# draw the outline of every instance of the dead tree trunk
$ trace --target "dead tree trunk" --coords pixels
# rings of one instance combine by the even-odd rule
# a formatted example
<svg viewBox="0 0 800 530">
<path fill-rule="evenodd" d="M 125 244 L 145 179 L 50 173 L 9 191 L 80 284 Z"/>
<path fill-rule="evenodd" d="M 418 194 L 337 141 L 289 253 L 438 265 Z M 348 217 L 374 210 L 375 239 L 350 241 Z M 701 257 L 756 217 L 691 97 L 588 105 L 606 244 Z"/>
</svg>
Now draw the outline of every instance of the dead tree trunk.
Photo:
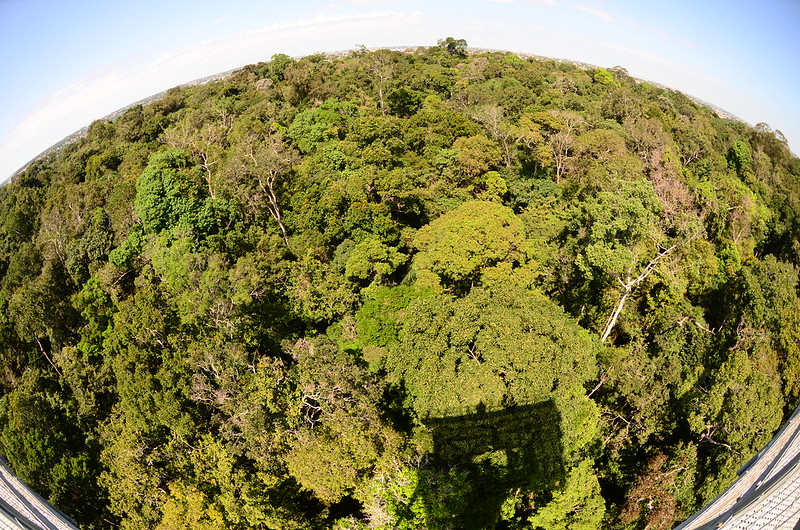
<svg viewBox="0 0 800 530">
<path fill-rule="evenodd" d="M 277 175 L 278 174 L 269 174 L 266 184 L 259 178 L 259 184 L 262 190 L 267 196 L 269 203 L 268 208 L 271 214 L 277 223 L 281 231 L 286 245 L 289 247 L 288 232 L 282 220 L 282 216 L 274 189 L 274 185 Z"/>
<path fill-rule="evenodd" d="M 658 254 L 649 262 L 641 273 L 635 278 L 632 277 L 632 272 L 633 264 L 628 270 L 625 280 L 618 278 L 622 288 L 622 292 L 614 310 L 608 319 L 601 335 L 601 342 L 606 342 L 617 321 L 618 318 L 623 309 L 628 296 L 635 286 L 642 282 L 653 272 L 660 261 L 673 250 L 680 245 L 676 244 L 668 248 L 664 248 L 659 245 Z"/>
<path fill-rule="evenodd" d="M 288 232 L 284 223 L 276 192 L 276 186 L 278 179 L 289 171 L 296 159 L 296 155 L 294 151 L 283 144 L 282 140 L 276 135 L 270 134 L 262 141 L 257 138 L 253 138 L 244 155 L 249 161 L 257 178 L 259 189 L 267 199 L 267 207 L 271 215 L 280 228 L 285 244 L 289 247 Z"/>
</svg>

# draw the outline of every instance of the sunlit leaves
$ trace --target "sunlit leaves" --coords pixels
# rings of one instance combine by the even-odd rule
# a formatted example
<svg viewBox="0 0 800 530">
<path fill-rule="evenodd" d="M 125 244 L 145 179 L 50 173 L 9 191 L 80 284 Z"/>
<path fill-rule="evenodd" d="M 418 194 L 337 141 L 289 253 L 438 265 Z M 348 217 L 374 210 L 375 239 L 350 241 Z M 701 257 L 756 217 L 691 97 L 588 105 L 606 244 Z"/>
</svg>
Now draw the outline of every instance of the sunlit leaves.
<svg viewBox="0 0 800 530">
<path fill-rule="evenodd" d="M 519 263 L 524 259 L 524 228 L 522 222 L 506 207 L 494 202 L 472 201 L 437 219 L 419 231 L 416 237 L 416 245 L 420 250 L 415 259 L 415 268 L 421 271 L 429 271 L 438 275 L 444 285 L 453 285 L 462 290 L 470 282 L 475 282 L 483 271 L 502 262 Z"/>
</svg>

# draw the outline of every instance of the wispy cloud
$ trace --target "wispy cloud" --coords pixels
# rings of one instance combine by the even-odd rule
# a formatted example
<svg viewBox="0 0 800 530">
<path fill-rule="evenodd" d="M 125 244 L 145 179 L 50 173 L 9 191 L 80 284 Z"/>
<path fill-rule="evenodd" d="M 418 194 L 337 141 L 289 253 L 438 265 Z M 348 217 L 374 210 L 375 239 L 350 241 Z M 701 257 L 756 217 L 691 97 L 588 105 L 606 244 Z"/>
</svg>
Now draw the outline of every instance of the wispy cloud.
<svg viewBox="0 0 800 530">
<path fill-rule="evenodd" d="M 675 59 L 669 58 L 640 48 L 605 42 L 596 43 L 596 45 L 621 52 L 630 56 L 640 58 L 653 65 L 659 65 L 662 69 L 670 71 L 675 73 L 674 77 L 690 81 L 701 81 L 706 85 L 719 87 L 723 84 L 721 80 L 704 72 L 701 72 L 688 67 L 682 62 Z"/>
<path fill-rule="evenodd" d="M 580 5 L 573 5 L 572 8 L 589 13 L 607 22 L 611 23 L 615 23 L 616 21 L 613 16 L 602 10 L 598 8 L 590 6 Z"/>
<path fill-rule="evenodd" d="M 651 25 L 648 29 L 654 33 L 664 38 L 671 38 L 670 34 L 665 31 Z"/>
<path fill-rule="evenodd" d="M 306 30 L 310 28 L 323 28 L 327 30 L 338 31 L 355 27 L 363 27 L 375 23 L 381 24 L 393 21 L 397 22 L 410 17 L 418 17 L 419 13 L 381 12 L 375 12 L 352 14 L 340 14 L 332 15 L 320 14 L 312 18 L 299 20 L 291 22 L 275 23 L 258 30 L 252 30 L 244 33 L 249 36 L 258 35 L 269 37 L 274 37 L 275 32 L 290 30 Z"/>
<path fill-rule="evenodd" d="M 698 48 L 697 44 L 689 40 L 672 34 L 659 28 L 652 26 L 651 25 L 648 29 L 652 32 L 667 40 L 670 40 L 678 42 L 685 46 L 696 50 Z"/>
<path fill-rule="evenodd" d="M 383 5 L 398 4 L 403 3 L 404 0 L 347 0 L 347 3 L 355 5 L 366 6 L 376 6 Z"/>
<path fill-rule="evenodd" d="M 226 16 L 221 18 L 217 18 L 206 24 L 199 29 L 203 30 L 206 30 L 218 25 L 224 23 L 229 20 Z"/>
<path fill-rule="evenodd" d="M 557 0 L 482 0 L 490 3 L 503 3 L 508 4 L 515 3 L 519 2 L 527 5 L 536 6 L 554 6 L 558 5 Z"/>
<path fill-rule="evenodd" d="M 629 26 L 635 29 L 640 29 L 640 24 L 635 20 L 631 19 L 627 19 L 626 22 Z"/>
</svg>

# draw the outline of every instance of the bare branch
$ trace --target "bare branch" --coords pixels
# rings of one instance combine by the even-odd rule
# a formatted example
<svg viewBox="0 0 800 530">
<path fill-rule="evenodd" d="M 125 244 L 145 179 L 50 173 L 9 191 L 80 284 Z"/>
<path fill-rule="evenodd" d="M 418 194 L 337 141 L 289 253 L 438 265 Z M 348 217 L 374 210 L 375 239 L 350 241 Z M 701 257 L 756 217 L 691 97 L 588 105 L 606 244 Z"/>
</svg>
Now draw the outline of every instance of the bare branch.
<svg viewBox="0 0 800 530">
<path fill-rule="evenodd" d="M 658 252 L 656 256 L 650 260 L 641 273 L 635 278 L 631 280 L 630 277 L 632 273 L 632 265 L 629 269 L 628 276 L 628 281 L 624 282 L 618 278 L 621 284 L 623 289 L 617 304 L 614 310 L 610 316 L 601 334 L 601 342 L 606 342 L 623 308 L 628 296 L 635 286 L 644 281 L 655 269 L 660 261 L 671 252 L 684 243 L 677 243 L 668 248 L 665 248 L 658 244 Z"/>
</svg>

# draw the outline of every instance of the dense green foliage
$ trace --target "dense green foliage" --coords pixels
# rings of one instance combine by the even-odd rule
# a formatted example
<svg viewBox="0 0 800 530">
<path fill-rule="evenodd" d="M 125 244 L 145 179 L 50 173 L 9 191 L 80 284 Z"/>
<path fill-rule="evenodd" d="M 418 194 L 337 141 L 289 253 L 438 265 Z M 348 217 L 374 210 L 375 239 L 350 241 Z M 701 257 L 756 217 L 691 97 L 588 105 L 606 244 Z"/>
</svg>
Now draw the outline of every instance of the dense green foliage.
<svg viewBox="0 0 800 530">
<path fill-rule="evenodd" d="M 95 122 L 86 137 L 26 169 L 0 192 L 0 451 L 22 478 L 87 528 L 472 528 L 613 529 L 669 528 L 720 492 L 734 478 L 736 469 L 767 442 L 800 396 L 800 306 L 797 263 L 800 256 L 800 162 L 770 128 L 725 121 L 681 94 L 633 80 L 621 68 L 589 70 L 564 62 L 527 59 L 508 53 L 468 53 L 464 41 L 451 38 L 413 52 L 360 50 L 344 56 L 274 57 L 217 82 L 172 90 L 149 105 L 133 107 L 113 122 Z"/>
</svg>

